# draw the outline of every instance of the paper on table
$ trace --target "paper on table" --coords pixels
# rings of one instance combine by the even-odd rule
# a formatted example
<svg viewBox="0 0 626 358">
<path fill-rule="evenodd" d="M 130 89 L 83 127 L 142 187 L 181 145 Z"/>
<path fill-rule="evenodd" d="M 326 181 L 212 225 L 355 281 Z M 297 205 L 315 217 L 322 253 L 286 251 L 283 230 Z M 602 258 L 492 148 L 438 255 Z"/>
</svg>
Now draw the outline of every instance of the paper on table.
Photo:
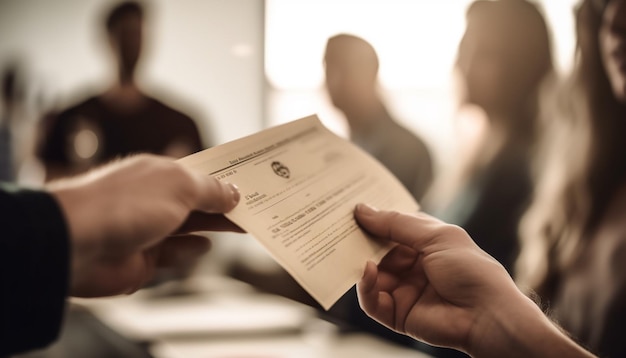
<svg viewBox="0 0 626 358">
<path fill-rule="evenodd" d="M 286 271 L 327 310 L 361 278 L 367 260 L 379 261 L 392 247 L 372 240 L 358 226 L 353 217 L 354 205 L 363 202 L 379 207 L 413 212 L 419 207 L 411 195 L 395 177 L 377 161 L 348 141 L 339 137 L 323 126 L 316 115 L 271 128 L 260 132 L 180 159 L 180 163 L 196 171 L 236 184 L 240 188 L 241 200 L 237 207 L 226 216 L 257 239 Z"/>
</svg>

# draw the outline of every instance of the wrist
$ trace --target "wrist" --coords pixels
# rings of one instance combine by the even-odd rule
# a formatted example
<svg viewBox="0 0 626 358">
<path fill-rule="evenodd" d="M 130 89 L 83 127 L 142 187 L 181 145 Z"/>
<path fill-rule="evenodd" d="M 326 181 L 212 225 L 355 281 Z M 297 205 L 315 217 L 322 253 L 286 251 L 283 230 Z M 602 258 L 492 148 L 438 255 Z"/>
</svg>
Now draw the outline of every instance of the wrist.
<svg viewBox="0 0 626 358">
<path fill-rule="evenodd" d="M 516 292 L 513 296 L 507 298 L 494 305 L 495 310 L 491 309 L 484 314 L 477 323 L 470 337 L 468 352 L 472 357 L 525 357 L 536 356 L 560 358 L 565 357 L 595 357 L 575 343 L 558 328 L 539 308 L 536 304 L 520 292 Z"/>
<path fill-rule="evenodd" d="M 74 293 L 83 280 L 82 274 L 88 270 L 87 264 L 94 261 L 98 248 L 98 241 L 93 236 L 100 230 L 91 223 L 94 219 L 94 214 L 90 209 L 90 204 L 89 199 L 91 196 L 83 190 L 78 190 L 73 188 L 55 187 L 51 187 L 50 192 L 56 199 L 65 217 L 68 229 L 71 261 L 70 264 L 70 294 Z M 105 215 L 103 212 L 99 215 Z"/>
</svg>

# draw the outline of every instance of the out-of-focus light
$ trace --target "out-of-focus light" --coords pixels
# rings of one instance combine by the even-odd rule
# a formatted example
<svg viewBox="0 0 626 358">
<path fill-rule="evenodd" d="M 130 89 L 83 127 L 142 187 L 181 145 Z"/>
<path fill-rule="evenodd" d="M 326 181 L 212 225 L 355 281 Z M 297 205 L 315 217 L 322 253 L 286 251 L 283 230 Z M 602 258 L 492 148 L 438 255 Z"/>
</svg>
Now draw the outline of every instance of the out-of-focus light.
<svg viewBox="0 0 626 358">
<path fill-rule="evenodd" d="M 236 57 L 244 58 L 249 57 L 253 54 L 253 49 L 251 45 L 243 43 L 239 43 L 232 46 L 231 49 L 232 54 Z"/>
<path fill-rule="evenodd" d="M 465 12 L 472 0 L 420 1 L 394 0 L 316 0 L 310 1 L 266 0 L 266 39 L 265 66 L 269 83 L 278 90 L 308 90 L 320 87 L 323 82 L 323 56 L 326 40 L 333 35 L 343 32 L 360 36 L 372 44 L 377 51 L 380 59 L 380 82 L 385 88 L 402 89 L 442 89 L 449 81 L 459 42 L 465 28 Z M 579 0 L 563 0 L 557 1 L 539 0 L 553 34 L 554 55 L 557 67 L 563 72 L 567 72 L 571 67 L 575 42 L 573 24 L 573 6 Z"/>
<path fill-rule="evenodd" d="M 87 129 L 82 129 L 75 135 L 74 142 L 74 148 L 77 156 L 81 159 L 89 159 L 93 157 L 96 153 L 99 146 L 99 142 L 98 137 L 94 131 Z"/>
<path fill-rule="evenodd" d="M 456 50 L 465 25 L 465 9 L 470 0 L 427 1 L 381 0 L 308 1 L 268 0 L 266 4 L 266 72 L 270 82 L 276 89 L 309 89 L 319 87 L 323 81 L 323 56 L 326 39 L 338 33 L 349 33 L 362 37 L 373 45 L 380 57 L 380 81 L 386 88 L 439 88 L 444 86 L 454 61 Z"/>
</svg>

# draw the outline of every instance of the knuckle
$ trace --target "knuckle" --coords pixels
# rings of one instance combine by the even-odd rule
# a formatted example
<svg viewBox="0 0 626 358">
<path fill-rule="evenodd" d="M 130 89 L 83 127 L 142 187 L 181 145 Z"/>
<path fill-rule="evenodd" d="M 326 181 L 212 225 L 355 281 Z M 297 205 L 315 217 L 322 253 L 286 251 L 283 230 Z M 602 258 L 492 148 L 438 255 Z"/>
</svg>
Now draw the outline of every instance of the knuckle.
<svg viewBox="0 0 626 358">
<path fill-rule="evenodd" d="M 136 159 L 141 166 L 146 169 L 145 173 L 149 175 L 157 178 L 161 185 L 169 187 L 173 193 L 178 193 L 179 199 L 187 202 L 194 199 L 200 190 L 198 181 L 192 172 L 181 165 L 170 159 L 154 155 L 146 154 L 141 154 Z"/>
<path fill-rule="evenodd" d="M 444 224 L 442 228 L 442 231 L 448 235 L 461 236 L 468 236 L 468 234 L 466 230 L 460 226 L 452 224 Z"/>
<path fill-rule="evenodd" d="M 454 242 L 464 243 L 467 242 L 471 242 L 472 240 L 466 230 L 461 227 L 457 225 L 449 224 L 442 224 L 434 231 L 434 236 L 438 238 L 446 238 L 446 240 L 450 240 Z"/>
<path fill-rule="evenodd" d="M 391 211 L 386 215 L 388 215 L 388 219 L 390 223 L 394 226 L 401 224 L 402 224 L 403 220 L 403 216 L 400 212 L 396 211 Z"/>
</svg>

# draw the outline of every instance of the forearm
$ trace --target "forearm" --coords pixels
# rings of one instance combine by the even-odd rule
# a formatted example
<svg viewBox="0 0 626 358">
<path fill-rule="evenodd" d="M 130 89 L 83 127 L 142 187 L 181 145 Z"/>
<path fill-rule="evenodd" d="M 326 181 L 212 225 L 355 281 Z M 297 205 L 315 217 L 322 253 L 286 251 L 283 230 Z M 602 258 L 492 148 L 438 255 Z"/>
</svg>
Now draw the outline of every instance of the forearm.
<svg viewBox="0 0 626 358">
<path fill-rule="evenodd" d="M 595 356 L 578 345 L 564 333 L 551 321 L 543 313 L 532 301 L 524 296 L 506 302 L 488 318 L 486 323 L 480 325 L 485 332 L 477 332 L 476 337 L 480 337 L 474 341 L 467 351 L 474 357 L 480 358 L 503 357 L 554 357 L 587 358 Z"/>
</svg>

